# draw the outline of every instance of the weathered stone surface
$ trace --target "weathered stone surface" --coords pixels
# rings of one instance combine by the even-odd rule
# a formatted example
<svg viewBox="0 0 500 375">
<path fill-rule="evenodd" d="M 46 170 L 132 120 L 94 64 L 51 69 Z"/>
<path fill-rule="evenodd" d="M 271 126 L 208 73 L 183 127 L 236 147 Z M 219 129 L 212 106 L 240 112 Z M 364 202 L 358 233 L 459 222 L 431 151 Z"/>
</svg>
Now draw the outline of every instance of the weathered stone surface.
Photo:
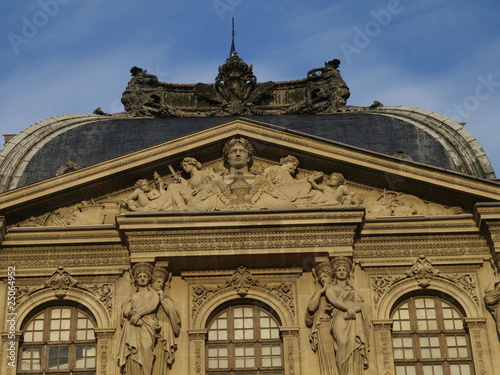
<svg viewBox="0 0 500 375">
<path fill-rule="evenodd" d="M 296 113 L 332 113 L 344 111 L 350 92 L 339 71 L 340 60 L 336 59 L 325 63 L 324 67 L 313 69 L 307 73 L 307 78 L 293 81 L 257 83 L 257 78 L 253 73 L 253 66 L 245 63 L 234 51 L 224 65 L 219 66 L 218 73 L 213 84 L 176 84 L 159 82 L 157 76 L 147 73 L 147 71 L 137 67 L 131 69 L 132 78 L 122 96 L 122 102 L 127 112 L 132 116 L 165 117 L 198 117 L 240 115 L 271 115 Z"/>
</svg>

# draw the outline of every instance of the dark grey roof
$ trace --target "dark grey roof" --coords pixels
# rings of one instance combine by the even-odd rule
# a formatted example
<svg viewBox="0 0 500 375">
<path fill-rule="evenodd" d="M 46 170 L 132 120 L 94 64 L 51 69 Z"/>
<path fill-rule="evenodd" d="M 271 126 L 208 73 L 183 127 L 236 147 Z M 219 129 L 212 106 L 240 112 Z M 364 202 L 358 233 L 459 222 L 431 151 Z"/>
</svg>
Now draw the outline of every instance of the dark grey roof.
<svg viewBox="0 0 500 375">
<path fill-rule="evenodd" d="M 59 167 L 71 159 L 80 166 L 84 167 L 199 131 L 236 119 L 234 117 L 174 118 L 155 119 L 133 118 L 116 118 L 110 117 L 71 128 L 61 133 L 46 143 L 30 160 L 19 182 L 18 187 L 40 181 L 55 176 Z M 256 116 L 247 119 L 280 128 L 284 130 L 302 133 L 306 135 L 314 136 L 389 155 L 402 151 L 411 157 L 414 161 L 447 169 L 458 170 L 454 165 L 443 145 L 430 134 L 412 124 L 397 118 L 371 113 L 338 113 L 327 115 L 300 115 Z"/>
</svg>

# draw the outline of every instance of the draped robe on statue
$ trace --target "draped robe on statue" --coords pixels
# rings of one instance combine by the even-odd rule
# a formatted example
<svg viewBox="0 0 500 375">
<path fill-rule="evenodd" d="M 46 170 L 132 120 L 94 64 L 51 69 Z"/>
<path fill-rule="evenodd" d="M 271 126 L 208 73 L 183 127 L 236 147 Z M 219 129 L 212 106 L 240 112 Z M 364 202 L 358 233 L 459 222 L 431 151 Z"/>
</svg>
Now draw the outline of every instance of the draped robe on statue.
<svg viewBox="0 0 500 375">
<path fill-rule="evenodd" d="M 366 316 L 362 311 L 355 314 L 355 319 L 344 319 L 347 313 L 335 307 L 332 312 L 331 332 L 334 339 L 335 354 L 338 368 L 340 375 L 360 375 L 368 364 L 367 352 L 368 344 L 368 324 L 366 320 Z M 329 289 L 334 291 L 335 295 L 348 306 L 352 306 L 362 304 L 363 300 L 359 294 L 352 286 L 348 285 L 344 287 L 332 285 Z"/>
<path fill-rule="evenodd" d="M 487 307 L 490 312 L 492 313 L 497 325 L 498 332 L 500 333 L 500 288 L 498 285 L 494 290 L 486 291 L 485 292 L 484 300 Z"/>
<path fill-rule="evenodd" d="M 320 301 L 318 308 L 312 315 L 307 309 L 305 322 L 307 326 L 312 328 L 309 340 L 313 351 L 317 351 L 320 371 L 320 375 L 339 375 L 336 362 L 334 348 L 334 341 L 331 332 L 331 321 L 332 319 L 329 313 L 331 307 L 327 309 L 327 303 L 325 298 L 323 297 Z"/>
<path fill-rule="evenodd" d="M 159 303 L 159 297 L 156 291 L 150 290 L 145 290 L 134 293 L 126 305 L 131 311 L 136 312 L 144 311 L 147 306 L 153 306 L 153 311 L 142 316 L 139 321 L 140 326 L 132 324 L 129 319 L 125 319 L 120 340 L 118 354 L 118 364 L 123 374 L 124 371 L 127 375 L 151 375 L 153 363 L 155 356 L 154 351 L 156 336 L 160 327 L 156 315 L 156 309 Z"/>
<path fill-rule="evenodd" d="M 174 359 L 174 354 L 177 349 L 175 338 L 179 336 L 181 323 L 180 314 L 176 309 L 171 298 L 167 296 L 163 296 L 160 302 L 160 306 L 157 313 L 157 317 L 160 325 L 160 330 L 155 351 L 156 358 L 153 368 L 153 375 L 160 375 L 167 374 Z"/>
</svg>

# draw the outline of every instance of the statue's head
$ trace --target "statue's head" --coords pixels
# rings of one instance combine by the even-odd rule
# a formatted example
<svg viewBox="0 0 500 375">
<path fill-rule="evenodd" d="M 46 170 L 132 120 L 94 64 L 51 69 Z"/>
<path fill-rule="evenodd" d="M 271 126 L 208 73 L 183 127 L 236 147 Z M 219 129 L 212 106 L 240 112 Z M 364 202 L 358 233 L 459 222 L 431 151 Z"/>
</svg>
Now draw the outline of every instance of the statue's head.
<svg viewBox="0 0 500 375">
<path fill-rule="evenodd" d="M 149 192 L 151 188 L 150 189 L 149 181 L 146 179 L 140 179 L 138 180 L 137 180 L 134 186 L 136 188 L 140 189 L 145 192 Z"/>
<path fill-rule="evenodd" d="M 345 178 L 342 173 L 334 172 L 329 177 L 329 183 L 330 181 L 332 185 L 340 185 L 345 184 Z"/>
<path fill-rule="evenodd" d="M 350 275 L 352 271 L 353 265 L 352 261 L 349 258 L 340 256 L 342 257 L 337 257 L 333 258 L 330 262 L 333 272 L 336 278 L 338 276 L 337 273 L 341 271 L 341 272 L 346 274 L 346 280 Z"/>
<path fill-rule="evenodd" d="M 226 164 L 231 168 L 237 169 L 250 168 L 252 164 L 253 148 L 250 142 L 245 138 L 233 138 L 226 142 L 223 148 L 223 156 Z"/>
<path fill-rule="evenodd" d="M 153 289 L 158 291 L 163 290 L 164 287 L 168 278 L 168 272 L 165 268 L 161 267 L 155 267 L 153 271 L 152 277 L 152 281 L 151 286 Z"/>
<path fill-rule="evenodd" d="M 318 264 L 315 269 L 315 273 L 318 280 L 322 286 L 333 283 L 333 277 L 334 273 L 331 265 L 327 262 L 323 262 L 323 263 Z"/>
<path fill-rule="evenodd" d="M 152 280 L 153 270 L 154 267 L 150 264 L 141 262 L 136 264 L 132 267 L 132 275 L 134 279 L 135 284 L 139 286 L 142 286 L 150 284 Z"/>
<path fill-rule="evenodd" d="M 500 254 L 499 254 L 495 256 L 494 260 L 494 264 L 496 268 L 496 272 L 499 273 L 500 273 Z"/>
<path fill-rule="evenodd" d="M 200 162 L 198 162 L 195 158 L 191 157 L 185 157 L 181 162 L 180 164 L 182 168 L 183 168 L 188 165 L 190 165 L 196 167 L 197 169 L 201 169 L 202 166 Z"/>
</svg>

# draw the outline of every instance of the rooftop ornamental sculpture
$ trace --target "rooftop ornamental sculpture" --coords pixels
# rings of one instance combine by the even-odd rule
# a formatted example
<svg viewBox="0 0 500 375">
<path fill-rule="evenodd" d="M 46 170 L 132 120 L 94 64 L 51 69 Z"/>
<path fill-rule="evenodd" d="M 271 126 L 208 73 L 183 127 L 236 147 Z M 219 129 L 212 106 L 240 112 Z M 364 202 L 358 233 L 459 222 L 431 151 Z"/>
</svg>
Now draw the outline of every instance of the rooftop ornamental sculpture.
<svg viewBox="0 0 500 375">
<path fill-rule="evenodd" d="M 237 115 L 265 115 L 315 113 L 331 113 L 345 111 L 346 102 L 350 95 L 349 89 L 339 73 L 340 60 L 336 59 L 326 62 L 324 67 L 312 69 L 307 74 L 307 78 L 298 80 L 278 82 L 270 81 L 259 83 L 253 72 L 253 64 L 248 65 L 234 50 L 225 63 L 218 68 L 218 74 L 215 79 L 215 83 L 179 84 L 160 82 L 157 76 L 135 66 L 130 70 L 132 78 L 122 96 L 122 102 L 126 111 L 133 117 L 199 117 Z"/>
</svg>

